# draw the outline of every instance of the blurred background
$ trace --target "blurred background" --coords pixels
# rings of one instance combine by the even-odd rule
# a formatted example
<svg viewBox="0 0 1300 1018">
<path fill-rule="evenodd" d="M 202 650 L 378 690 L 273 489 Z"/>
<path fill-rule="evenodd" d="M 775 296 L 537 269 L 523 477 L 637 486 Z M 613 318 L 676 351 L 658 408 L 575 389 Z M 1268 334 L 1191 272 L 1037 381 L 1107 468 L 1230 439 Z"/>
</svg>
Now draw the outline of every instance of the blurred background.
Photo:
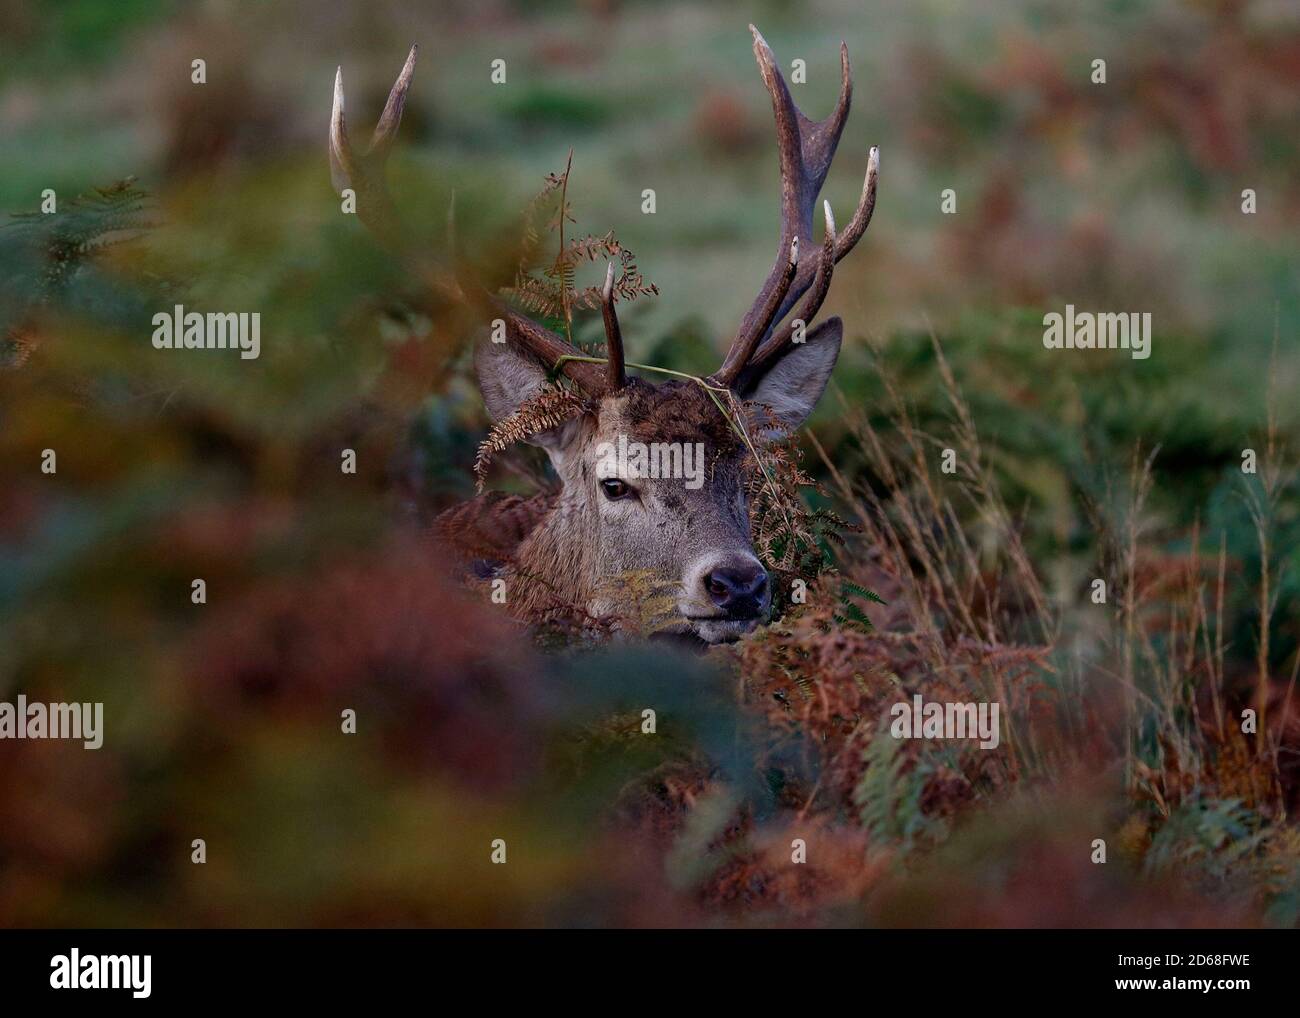
<svg viewBox="0 0 1300 1018">
<path fill-rule="evenodd" d="M 1093 925 L 1295 923 L 1300 907 L 1295 674 L 1300 627 L 1300 521 L 1294 478 L 1300 374 L 1300 10 L 1282 0 L 1077 4 L 1065 0 L 681 3 L 0 0 L 0 578 L 0 697 L 105 702 L 106 746 L 0 742 L 0 922 L 9 925 L 466 925 L 748 923 Z M 473 452 L 488 428 L 466 360 L 474 328 L 367 237 L 330 188 L 326 143 L 334 70 L 342 65 L 354 139 L 369 131 L 412 42 L 421 50 L 389 177 L 405 225 L 443 256 L 453 195 L 458 249 L 506 284 L 527 203 L 573 153 L 568 191 L 581 233 L 616 233 L 660 292 L 621 313 L 631 359 L 692 372 L 711 370 L 770 266 L 778 233 L 778 179 L 771 109 L 750 48 L 753 21 L 785 67 L 806 61 L 796 103 L 820 119 L 837 96 L 839 41 L 847 42 L 856 91 L 826 194 L 843 224 L 856 204 L 870 145 L 881 147 L 880 195 L 871 229 L 837 271 L 824 313 L 845 318 L 845 349 L 806 446 L 805 466 L 826 488 L 808 496 L 862 527 L 827 567 L 885 595 L 867 630 L 810 610 L 737 647 L 678 661 L 635 648 L 543 647 L 482 598 L 451 586 L 419 536 L 432 513 L 473 492 Z M 876 722 L 901 689 L 975 698 L 993 687 L 1016 714 L 1017 736 L 985 756 L 874 739 Z M 153 350 L 151 316 L 174 305 L 262 313 L 261 358 Z M 1042 349 L 1043 315 L 1069 303 L 1081 310 L 1153 313 L 1152 356 Z M 910 574 L 935 575 L 954 603 L 996 589 L 998 606 L 926 621 L 938 594 Z M 526 491 L 540 461 L 525 452 L 498 469 L 494 484 Z M 959 491 L 936 472 L 939 448 L 969 449 Z M 930 525 L 887 539 L 918 497 Z M 1263 716 L 1257 739 L 1233 737 L 1241 708 Z M 812 845 L 806 868 L 787 863 L 794 837 Z M 643 707 L 659 710 L 660 736 L 640 735 Z M 1096 576 L 1112 582 L 1107 607 L 1088 597 Z M 358 450 L 358 475 L 339 472 L 340 449 Z M 581 339 L 600 338 L 599 316 L 574 322 Z M 1111 846 L 1105 867 L 1088 861 L 1095 837 Z M 489 863 L 492 839 L 508 842 L 508 865 Z M 1259 451 L 1260 473 L 1242 475 L 1245 447 Z M 192 578 L 207 580 L 207 604 L 190 603 Z M 206 839 L 207 864 L 190 863 L 191 839 Z M 357 735 L 340 733 L 342 710 L 358 711 Z"/>
</svg>

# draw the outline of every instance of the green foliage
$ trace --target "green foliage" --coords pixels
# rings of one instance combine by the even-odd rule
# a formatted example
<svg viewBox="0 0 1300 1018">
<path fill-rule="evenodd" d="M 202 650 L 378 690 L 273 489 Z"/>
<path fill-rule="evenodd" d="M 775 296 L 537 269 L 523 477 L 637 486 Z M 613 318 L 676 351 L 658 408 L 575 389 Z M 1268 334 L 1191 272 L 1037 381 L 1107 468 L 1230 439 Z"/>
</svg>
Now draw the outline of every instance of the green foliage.
<svg viewBox="0 0 1300 1018">
<path fill-rule="evenodd" d="M 5 9 L 6 16 L 11 19 L 0 39 L 0 83 L 12 75 L 38 69 L 47 74 L 72 68 L 83 71 L 87 64 L 105 61 L 120 51 L 124 38 L 144 25 L 164 19 L 173 13 L 177 5 L 175 0 L 113 0 L 112 4 L 98 0 L 44 0 L 29 5 L 21 0 L 10 0 Z"/>
<path fill-rule="evenodd" d="M 947 822 L 929 815 L 922 809 L 922 799 L 927 782 L 936 769 L 927 757 L 913 758 L 904 752 L 905 741 L 891 737 L 885 727 L 867 745 L 863 756 L 865 768 L 853 792 L 853 801 L 862 825 L 873 837 L 897 846 L 904 855 L 921 846 L 931 846 L 947 836 Z"/>
<path fill-rule="evenodd" d="M 38 308 L 56 305 L 60 311 L 94 316 L 97 321 L 113 326 L 140 325 L 146 298 L 138 287 L 128 287 L 104 273 L 98 259 L 108 248 L 137 239 L 154 221 L 147 195 L 130 178 L 63 202 L 55 213 L 30 212 L 14 214 L 0 228 L 0 332 L 10 344 L 8 352 L 11 358 L 15 352 L 13 332 Z M 150 298 L 166 299 L 174 289 L 159 280 L 150 280 Z"/>
<path fill-rule="evenodd" d="M 613 112 L 610 104 L 597 95 L 544 85 L 529 83 L 509 89 L 501 104 L 502 113 L 521 126 L 529 128 L 560 127 L 594 130 L 609 120 Z"/>
<path fill-rule="evenodd" d="M 1281 872 L 1275 880 L 1275 890 L 1270 899 L 1265 914 L 1266 918 L 1271 925 L 1286 928 L 1295 928 L 1300 925 L 1300 857 L 1282 858 L 1279 865 Z"/>
<path fill-rule="evenodd" d="M 1144 861 L 1145 868 L 1151 873 L 1196 874 L 1217 883 L 1226 883 L 1239 865 L 1259 848 L 1265 836 L 1260 831 L 1260 818 L 1236 799 L 1211 799 L 1193 797 L 1179 805 L 1165 821 L 1153 839 Z"/>
<path fill-rule="evenodd" d="M 841 625 L 856 627 L 859 631 L 868 632 L 873 628 L 871 621 L 860 606 L 852 599 L 856 598 L 882 605 L 887 604 L 878 594 L 847 578 L 841 578 L 841 586 L 839 602 L 841 611 L 834 616 L 834 620 Z"/>
</svg>

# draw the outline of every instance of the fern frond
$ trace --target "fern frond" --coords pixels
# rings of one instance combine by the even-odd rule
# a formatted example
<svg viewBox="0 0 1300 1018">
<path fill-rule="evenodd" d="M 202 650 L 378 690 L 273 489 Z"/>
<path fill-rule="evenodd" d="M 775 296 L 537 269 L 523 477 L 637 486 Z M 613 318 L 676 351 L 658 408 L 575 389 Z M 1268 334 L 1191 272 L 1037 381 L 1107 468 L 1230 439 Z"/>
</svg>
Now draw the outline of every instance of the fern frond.
<svg viewBox="0 0 1300 1018">
<path fill-rule="evenodd" d="M 577 287 L 577 266 L 603 259 L 616 261 L 619 267 L 613 290 L 616 300 L 630 302 L 642 297 L 659 295 L 658 287 L 645 279 L 637 267 L 634 254 L 620 243 L 612 230 L 603 235 L 590 234 L 566 240 L 565 225 L 576 222 L 571 205 L 566 198 L 570 167 L 566 165 L 564 172 L 548 174 L 542 191 L 525 208 L 523 239 L 515 285 L 501 292 L 514 298 L 530 313 L 556 319 L 572 342 L 572 317 L 574 309 L 592 311 L 601 308 L 602 290 L 600 286 Z M 558 234 L 558 245 L 554 259 L 540 267 L 536 265 L 541 236 L 536 224 L 542 209 L 550 209 L 546 231 Z"/>
<path fill-rule="evenodd" d="M 858 583 L 845 577 L 842 581 L 842 587 L 844 592 L 851 595 L 855 595 L 878 604 L 885 605 L 886 603 L 879 595 Z"/>
<path fill-rule="evenodd" d="M 508 447 L 537 433 L 551 429 L 592 410 L 591 403 L 574 391 L 560 386 L 550 386 L 541 390 L 522 402 L 515 412 L 496 423 L 479 447 L 474 468 L 478 492 L 482 493 L 488 468 L 494 456 Z"/>
</svg>

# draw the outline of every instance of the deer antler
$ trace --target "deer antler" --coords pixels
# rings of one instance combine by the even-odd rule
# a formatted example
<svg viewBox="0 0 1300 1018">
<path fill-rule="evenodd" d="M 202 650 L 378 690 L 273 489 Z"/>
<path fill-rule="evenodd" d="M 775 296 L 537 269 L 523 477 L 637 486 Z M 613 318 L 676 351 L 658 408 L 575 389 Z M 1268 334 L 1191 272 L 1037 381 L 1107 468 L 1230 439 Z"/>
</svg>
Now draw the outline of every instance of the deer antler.
<svg viewBox="0 0 1300 1018">
<path fill-rule="evenodd" d="M 776 262 L 745 317 L 715 379 L 732 386 L 747 368 L 769 361 L 789 343 L 795 329 L 788 325 L 774 336 L 768 335 L 811 286 L 812 292 L 797 316 L 806 323 L 818 312 L 828 290 L 834 263 L 846 255 L 865 232 L 875 208 L 878 150 L 871 148 L 861 199 L 847 230 L 837 237 L 828 202 L 825 206 L 827 236 L 817 263 L 805 262 L 791 272 L 798 237 L 811 237 L 813 211 L 846 122 L 853 88 L 846 44 L 841 44 L 841 90 L 834 112 L 821 122 L 810 121 L 796 106 L 768 44 L 752 24 L 755 56 L 772 101 L 777 134 L 782 187 L 781 234 Z"/>
<path fill-rule="evenodd" d="M 779 276 L 776 283 L 766 295 L 759 294 L 764 303 L 758 320 L 763 324 L 747 330 L 743 327 L 730 348 L 721 368 L 713 377 L 725 384 L 730 384 L 747 364 L 760 340 L 776 317 L 780 306 L 797 274 L 799 237 L 795 236 L 791 240 L 788 260 L 785 271 Z"/>
<path fill-rule="evenodd" d="M 825 235 L 814 278 L 803 304 L 796 315 L 757 349 L 745 365 L 746 369 L 758 367 L 768 362 L 780 353 L 793 338 L 796 322 L 803 322 L 806 328 L 818 312 L 829 290 L 836 256 L 837 238 L 834 219 L 829 201 L 823 201 Z"/>
<path fill-rule="evenodd" d="M 613 303 L 614 264 L 612 260 L 608 265 L 606 278 L 602 291 L 602 312 L 606 334 L 607 362 L 607 386 L 610 391 L 615 392 L 624 388 L 627 383 L 624 367 L 624 353 L 620 329 Z"/>
<path fill-rule="evenodd" d="M 332 183 L 338 192 L 350 186 L 357 195 L 359 215 L 367 226 L 383 237 L 390 239 L 396 234 L 396 213 L 385 182 L 384 168 L 396 135 L 413 75 L 418 46 L 413 44 L 402 69 L 391 90 L 367 150 L 360 154 L 354 152 L 348 135 L 344 113 L 344 92 L 341 65 L 336 72 L 330 130 L 330 158 Z"/>
<path fill-rule="evenodd" d="M 358 154 L 352 149 L 344 114 L 345 100 L 341 66 L 336 73 L 329 137 L 331 181 L 338 192 L 350 186 L 356 194 L 358 218 L 388 247 L 398 247 L 399 231 L 396 210 L 386 185 L 385 164 L 394 143 L 414 71 L 419 46 L 414 44 L 390 92 L 366 152 Z M 611 301 L 607 298 L 606 327 L 613 321 L 614 334 L 610 341 L 610 370 L 607 378 L 595 364 L 569 359 L 583 354 L 557 334 L 508 307 L 504 302 L 476 287 L 465 288 L 455 283 L 451 288 L 462 301 L 474 294 L 506 323 L 506 341 L 538 358 L 550 370 L 558 369 L 588 395 L 599 395 L 617 378 L 623 378 L 622 350 Z"/>
</svg>

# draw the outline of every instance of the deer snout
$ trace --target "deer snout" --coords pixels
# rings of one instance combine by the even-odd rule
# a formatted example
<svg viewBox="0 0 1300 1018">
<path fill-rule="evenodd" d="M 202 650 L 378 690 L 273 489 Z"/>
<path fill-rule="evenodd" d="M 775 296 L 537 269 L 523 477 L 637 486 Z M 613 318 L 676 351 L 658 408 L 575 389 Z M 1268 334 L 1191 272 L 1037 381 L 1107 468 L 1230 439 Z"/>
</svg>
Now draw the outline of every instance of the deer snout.
<svg viewBox="0 0 1300 1018">
<path fill-rule="evenodd" d="M 703 577 L 703 584 L 711 602 L 733 619 L 748 619 L 760 617 L 766 609 L 768 589 L 768 577 L 766 571 L 756 562 L 735 562 L 711 568 Z"/>
</svg>

